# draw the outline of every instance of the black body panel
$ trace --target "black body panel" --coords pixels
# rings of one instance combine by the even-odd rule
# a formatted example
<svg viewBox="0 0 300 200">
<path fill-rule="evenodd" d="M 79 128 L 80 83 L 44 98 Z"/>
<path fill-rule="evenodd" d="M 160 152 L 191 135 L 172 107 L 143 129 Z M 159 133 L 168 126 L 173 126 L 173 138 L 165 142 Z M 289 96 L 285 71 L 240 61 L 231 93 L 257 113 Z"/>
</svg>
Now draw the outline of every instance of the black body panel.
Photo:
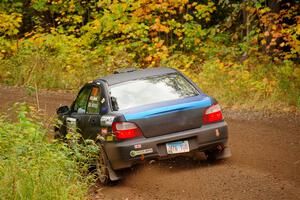
<svg viewBox="0 0 300 200">
<path fill-rule="evenodd" d="M 100 131 L 100 121 L 101 115 L 90 114 L 86 114 L 84 115 L 75 113 L 71 113 L 70 117 L 77 119 L 77 126 L 84 139 L 95 139 Z"/>
<path fill-rule="evenodd" d="M 137 124 L 141 129 L 145 137 L 153 137 L 166 134 L 173 133 L 185 130 L 195 129 L 196 128 L 200 128 L 202 124 L 202 115 L 204 108 L 196 108 L 198 109 L 185 110 L 181 110 L 173 112 L 166 113 L 162 115 L 156 116 L 150 118 L 142 119 L 130 120 L 133 122 Z"/>
<path fill-rule="evenodd" d="M 121 169 L 128 168 L 144 159 L 150 159 L 168 157 L 166 147 L 166 143 L 170 142 L 187 140 L 189 144 L 190 151 L 198 150 L 203 151 L 216 148 L 216 146 L 221 145 L 226 147 L 228 139 L 228 131 L 226 122 L 222 121 L 222 122 L 215 123 L 207 125 L 204 125 L 200 128 L 193 129 L 185 131 L 178 132 L 166 135 L 159 136 L 148 138 L 142 137 L 130 140 L 126 140 L 121 142 L 113 143 L 115 142 L 106 143 L 104 147 L 107 154 L 110 160 L 112 167 L 116 170 Z M 151 153 L 140 156 L 132 157 L 129 152 L 140 149 L 152 149 L 154 151 Z M 216 134 L 216 129 L 220 134 L 218 137 Z M 136 145 L 140 145 L 140 148 L 136 150 Z"/>
</svg>

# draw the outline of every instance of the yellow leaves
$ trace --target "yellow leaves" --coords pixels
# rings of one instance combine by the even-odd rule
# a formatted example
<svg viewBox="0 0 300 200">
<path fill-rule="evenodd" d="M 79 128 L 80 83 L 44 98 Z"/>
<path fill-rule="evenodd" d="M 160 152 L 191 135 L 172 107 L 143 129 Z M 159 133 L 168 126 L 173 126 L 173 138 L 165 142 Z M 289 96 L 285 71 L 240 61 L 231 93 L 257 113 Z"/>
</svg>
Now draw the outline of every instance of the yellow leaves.
<svg viewBox="0 0 300 200">
<path fill-rule="evenodd" d="M 158 17 L 156 18 L 155 19 L 155 23 L 158 24 L 160 23 L 160 18 Z"/>
<path fill-rule="evenodd" d="M 235 79 L 230 79 L 229 81 L 232 85 L 236 80 Z"/>
<path fill-rule="evenodd" d="M 210 22 L 211 15 L 216 9 L 216 7 L 214 3 L 210 1 L 208 1 L 207 5 L 203 4 L 199 4 L 195 6 L 195 8 L 197 12 L 195 13 L 196 15 L 199 19 L 203 19 L 208 22 L 209 20 Z"/>
<path fill-rule="evenodd" d="M 184 6 L 180 6 L 179 8 L 179 12 L 182 13 L 185 11 Z"/>
<path fill-rule="evenodd" d="M 262 82 L 266 84 L 270 83 L 269 82 L 269 81 L 266 77 L 264 78 L 263 78 Z"/>
<path fill-rule="evenodd" d="M 164 25 L 161 25 L 158 31 L 165 32 L 165 33 L 169 33 L 169 31 L 170 31 L 168 27 Z"/>
<path fill-rule="evenodd" d="M 160 41 L 154 44 L 156 48 L 161 48 L 164 42 L 165 41 L 161 40 Z"/>
<path fill-rule="evenodd" d="M 264 32 L 260 35 L 260 39 L 264 39 L 268 39 L 268 43 L 262 40 L 262 45 L 266 45 L 266 50 L 271 53 L 274 58 L 273 60 L 278 62 L 281 60 L 288 60 L 295 57 L 299 56 L 298 53 L 300 48 L 297 45 L 300 26 L 299 24 L 300 18 L 297 14 L 297 10 L 299 10 L 299 5 L 285 4 L 286 8 L 281 8 L 278 13 L 271 12 L 270 8 L 266 6 L 262 6 L 258 9 L 258 13 L 257 11 L 260 26 L 259 30 Z M 285 47 L 288 46 L 289 51 Z"/>
<path fill-rule="evenodd" d="M 81 23 L 83 21 L 83 17 L 79 15 L 75 15 L 73 18 L 74 22 L 77 23 Z"/>
<path fill-rule="evenodd" d="M 149 56 L 145 57 L 144 61 L 145 60 L 147 62 L 151 62 L 153 58 L 150 54 Z"/>
<path fill-rule="evenodd" d="M 51 27 L 50 30 L 51 34 L 55 34 L 56 32 L 56 28 L 55 27 Z"/>
<path fill-rule="evenodd" d="M 285 45 L 285 43 L 283 41 L 280 45 L 280 47 L 284 47 Z"/>
<path fill-rule="evenodd" d="M 69 9 L 70 12 L 74 12 L 75 10 L 75 5 L 73 0 L 70 0 L 68 9 Z"/>
<path fill-rule="evenodd" d="M 266 45 L 266 43 L 267 43 L 265 39 L 262 39 L 261 42 L 262 45 Z"/>
<path fill-rule="evenodd" d="M 267 30 L 264 34 L 265 38 L 266 37 L 270 36 L 270 32 L 268 31 Z"/>
<path fill-rule="evenodd" d="M 157 17 L 155 20 L 155 23 L 149 28 L 153 31 L 162 32 L 169 33 L 170 30 L 169 27 L 160 23 L 160 18 Z"/>
<path fill-rule="evenodd" d="M 282 34 L 279 32 L 277 31 L 272 33 L 272 37 L 277 38 L 282 37 Z"/>
<path fill-rule="evenodd" d="M 97 19 L 95 19 L 92 23 L 92 28 L 95 29 L 99 29 L 99 28 L 101 24 L 99 20 Z"/>
<path fill-rule="evenodd" d="M 74 67 L 70 65 L 69 65 L 65 66 L 66 73 L 67 72 L 72 74 L 73 73 L 75 73 L 75 71 L 76 71 Z"/>
<path fill-rule="evenodd" d="M 300 80 L 300 68 L 294 68 L 293 74 L 292 74 L 296 79 Z"/>
<path fill-rule="evenodd" d="M 128 8 L 128 4 L 126 3 L 122 3 L 121 6 L 123 10 L 126 10 Z"/>
<path fill-rule="evenodd" d="M 28 32 L 24 34 L 25 37 L 29 37 L 35 34 L 33 33 L 35 32 Z"/>
<path fill-rule="evenodd" d="M 274 23 L 271 27 L 272 30 L 276 30 L 277 28 L 277 27 Z"/>
<path fill-rule="evenodd" d="M 246 11 L 249 13 L 255 13 L 256 12 L 256 8 L 251 6 L 246 6 Z"/>
<path fill-rule="evenodd" d="M 223 72 L 225 71 L 225 67 L 224 63 L 220 60 L 218 59 L 216 62 L 218 69 Z"/>
<path fill-rule="evenodd" d="M 19 30 L 18 29 L 21 25 L 22 19 L 22 15 L 18 13 L 14 13 L 8 14 L 1 12 L 0 13 L 0 33 L 4 34 L 8 36 L 12 36 L 18 34 Z"/>
<path fill-rule="evenodd" d="M 200 44 L 201 40 L 199 38 L 195 38 L 194 43 L 196 45 Z"/>
<path fill-rule="evenodd" d="M 184 4 L 186 4 L 190 1 L 186 0 L 182 0 L 180 1 Z"/>
<path fill-rule="evenodd" d="M 298 20 L 296 21 L 298 21 L 296 27 L 296 34 L 299 35 L 300 35 L 300 16 L 298 16 Z"/>
<path fill-rule="evenodd" d="M 192 5 L 194 7 L 198 5 L 198 3 L 197 2 L 193 2 Z"/>
<path fill-rule="evenodd" d="M 259 14 L 263 15 L 264 14 L 270 12 L 270 8 L 268 7 L 264 7 L 263 9 L 259 9 Z"/>
<path fill-rule="evenodd" d="M 189 15 L 191 14 L 186 14 L 185 16 L 184 14 L 184 18 L 186 21 L 190 21 L 193 20 L 193 16 Z"/>
</svg>

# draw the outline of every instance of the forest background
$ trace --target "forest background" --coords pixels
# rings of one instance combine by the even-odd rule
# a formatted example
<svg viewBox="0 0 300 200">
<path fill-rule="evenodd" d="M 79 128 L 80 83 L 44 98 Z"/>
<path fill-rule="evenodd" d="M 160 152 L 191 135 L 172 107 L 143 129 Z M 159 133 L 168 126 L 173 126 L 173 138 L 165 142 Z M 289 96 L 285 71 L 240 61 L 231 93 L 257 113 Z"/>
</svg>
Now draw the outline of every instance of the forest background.
<svg viewBox="0 0 300 200">
<path fill-rule="evenodd" d="M 177 68 L 195 81 L 203 91 L 215 97 L 224 107 L 240 111 L 244 109 L 276 112 L 300 113 L 300 29 L 300 0 L 231 0 L 91 0 L 0 0 L 0 86 L 7 85 L 25 88 L 29 95 L 35 93 L 38 101 L 38 89 L 56 89 L 77 91 L 86 82 L 111 73 L 120 68 L 132 67 L 141 68 L 164 66 Z M 5 114 L 0 113 L 0 199 L 86 199 L 91 187 L 96 181 L 96 177 L 90 171 L 90 164 L 98 155 L 98 146 L 92 141 L 82 141 L 77 134 L 68 134 L 66 138 L 67 143 L 63 143 L 58 140 L 49 140 L 49 135 L 53 130 L 54 123 L 47 116 L 39 117 L 42 113 L 33 106 L 18 103 Z"/>
<path fill-rule="evenodd" d="M 177 68 L 193 79 L 204 91 L 218 99 L 224 106 L 261 109 L 278 109 L 291 111 L 300 110 L 300 70 L 299 63 L 300 41 L 300 30 L 299 1 L 253 0 L 206 0 L 202 1 L 192 0 L 101 0 L 1 0 L 0 7 L 0 82 L 4 84 L 37 88 L 44 88 L 77 89 L 86 82 L 110 73 L 119 68 L 134 67 L 140 68 L 166 66 Z"/>
</svg>

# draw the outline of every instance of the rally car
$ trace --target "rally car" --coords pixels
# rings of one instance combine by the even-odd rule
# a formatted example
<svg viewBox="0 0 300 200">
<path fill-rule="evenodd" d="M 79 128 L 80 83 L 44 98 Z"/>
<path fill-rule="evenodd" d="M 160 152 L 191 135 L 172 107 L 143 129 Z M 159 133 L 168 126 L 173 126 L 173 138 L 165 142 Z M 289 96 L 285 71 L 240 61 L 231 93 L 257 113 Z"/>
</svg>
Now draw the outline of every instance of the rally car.
<svg viewBox="0 0 300 200">
<path fill-rule="evenodd" d="M 57 113 L 62 125 L 56 128 L 61 135 L 66 135 L 70 127 L 77 127 L 83 137 L 95 140 L 99 145 L 100 153 L 96 166 L 99 179 L 103 184 L 119 179 L 118 171 L 125 168 L 129 168 L 142 160 L 162 158 L 183 155 L 192 151 L 204 152 L 208 159 L 217 159 L 226 158 L 231 155 L 230 150 L 227 144 L 228 136 L 227 124 L 224 120 L 220 106 L 216 100 L 204 93 L 188 78 L 176 69 L 162 67 L 135 70 L 137 69 L 125 69 L 108 76 L 97 79 L 84 85 L 79 92 L 71 107 L 65 106 L 58 108 Z"/>
</svg>

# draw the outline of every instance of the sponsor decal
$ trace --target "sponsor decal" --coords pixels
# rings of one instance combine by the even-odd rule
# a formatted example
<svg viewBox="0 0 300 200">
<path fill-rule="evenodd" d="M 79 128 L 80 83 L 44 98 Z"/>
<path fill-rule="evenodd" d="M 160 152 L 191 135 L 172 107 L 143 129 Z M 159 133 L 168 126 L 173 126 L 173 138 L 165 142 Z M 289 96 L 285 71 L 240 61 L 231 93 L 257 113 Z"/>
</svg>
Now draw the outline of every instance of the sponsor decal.
<svg viewBox="0 0 300 200">
<path fill-rule="evenodd" d="M 96 96 L 90 96 L 90 101 L 98 101 L 98 97 Z"/>
<path fill-rule="evenodd" d="M 77 120 L 76 118 L 68 117 L 66 119 L 67 133 L 76 131 L 77 129 Z"/>
<path fill-rule="evenodd" d="M 103 115 L 100 120 L 102 126 L 111 126 L 115 117 L 116 116 L 107 115 Z"/>
<path fill-rule="evenodd" d="M 216 137 L 219 137 L 220 136 L 220 132 L 219 129 L 216 129 L 215 132 Z"/>
<path fill-rule="evenodd" d="M 114 137 L 112 135 L 108 135 L 107 137 L 106 135 L 106 141 L 113 141 Z"/>
<path fill-rule="evenodd" d="M 153 149 L 151 148 L 147 149 L 139 150 L 135 151 L 137 150 L 132 150 L 130 151 L 130 155 L 131 157 L 135 157 L 141 155 L 153 153 Z"/>
<path fill-rule="evenodd" d="M 141 148 L 141 144 L 135 144 L 134 147 L 136 149 L 140 149 Z"/>
<path fill-rule="evenodd" d="M 96 103 L 90 102 L 88 104 L 88 108 L 98 108 L 99 106 L 97 102 Z"/>
<path fill-rule="evenodd" d="M 101 128 L 101 133 L 102 135 L 106 135 L 108 133 L 108 129 L 106 128 Z"/>
</svg>

